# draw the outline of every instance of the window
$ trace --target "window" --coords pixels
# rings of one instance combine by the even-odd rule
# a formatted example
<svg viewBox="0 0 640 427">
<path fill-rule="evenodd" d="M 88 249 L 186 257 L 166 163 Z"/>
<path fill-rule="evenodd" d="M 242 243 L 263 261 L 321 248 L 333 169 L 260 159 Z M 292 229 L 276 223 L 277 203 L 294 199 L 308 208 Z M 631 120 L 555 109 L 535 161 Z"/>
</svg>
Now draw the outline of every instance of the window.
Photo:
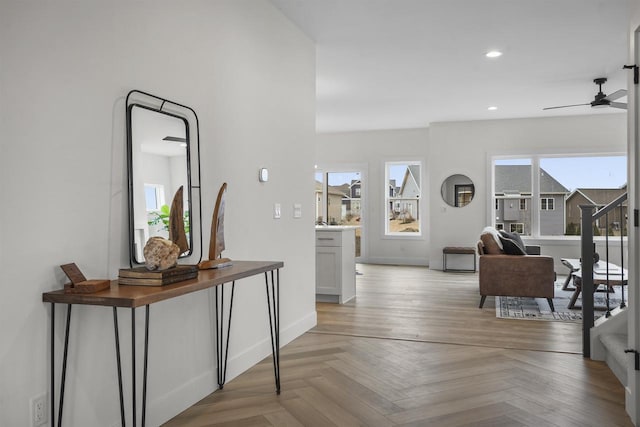
<svg viewBox="0 0 640 427">
<path fill-rule="evenodd" d="M 316 225 L 341 225 L 356 226 L 355 235 L 355 256 L 360 258 L 361 254 L 363 229 L 364 224 L 362 220 L 363 210 L 362 187 L 361 172 L 347 169 L 329 172 L 322 172 L 316 171 L 315 175 Z"/>
<path fill-rule="evenodd" d="M 475 189 L 473 185 L 455 185 L 455 207 L 463 207 L 470 203 L 473 197 Z"/>
<path fill-rule="evenodd" d="M 316 225 L 321 225 L 326 224 L 325 204 L 324 189 L 324 174 L 321 172 L 315 172 L 315 194 L 316 204 L 315 208 L 316 216 Z"/>
<path fill-rule="evenodd" d="M 541 201 L 540 208 L 542 210 L 554 210 L 554 199 L 552 198 L 541 198 L 540 201 Z"/>
<path fill-rule="evenodd" d="M 421 162 L 387 162 L 385 165 L 385 209 L 387 213 L 385 223 L 385 235 L 403 236 L 414 235 L 421 235 L 420 201 L 421 197 Z"/>
<path fill-rule="evenodd" d="M 164 186 L 157 184 L 144 184 L 144 189 L 146 208 L 147 211 L 155 211 L 160 210 L 165 203 L 164 190 Z"/>
<path fill-rule="evenodd" d="M 534 156 L 523 158 L 500 158 L 496 156 L 493 160 L 494 194 L 496 201 L 496 207 L 493 218 L 495 222 L 504 224 L 505 229 L 523 229 L 523 235 L 545 236 L 580 235 L 581 219 L 580 205 L 589 204 L 604 206 L 626 192 L 627 164 L 626 155 L 612 155 Z M 594 235 L 625 235 L 627 231 L 627 206 L 623 206 L 622 212 L 617 210 L 609 215 L 608 225 L 603 220 L 594 225 Z M 515 198 L 519 199 L 518 211 L 514 211 Z"/>
<path fill-rule="evenodd" d="M 504 224 L 502 223 L 496 223 L 495 228 L 498 230 L 503 230 L 504 228 Z"/>
<path fill-rule="evenodd" d="M 316 180 L 316 224 L 341 225 L 360 225 L 361 216 L 360 181 L 360 172 L 327 172 L 325 173 L 317 172 L 315 176 Z"/>
<path fill-rule="evenodd" d="M 493 216 L 495 222 L 504 224 L 504 229 L 508 230 L 512 230 L 511 224 L 524 224 L 522 234 L 529 234 L 531 229 L 532 217 L 532 213 L 529 207 L 530 198 L 532 197 L 532 164 L 531 159 L 522 158 L 520 159 L 498 159 L 494 161 L 494 196 L 498 203 Z"/>
<path fill-rule="evenodd" d="M 522 223 L 514 223 L 510 224 L 510 231 L 513 232 L 520 234 L 524 234 L 524 224 Z"/>
</svg>

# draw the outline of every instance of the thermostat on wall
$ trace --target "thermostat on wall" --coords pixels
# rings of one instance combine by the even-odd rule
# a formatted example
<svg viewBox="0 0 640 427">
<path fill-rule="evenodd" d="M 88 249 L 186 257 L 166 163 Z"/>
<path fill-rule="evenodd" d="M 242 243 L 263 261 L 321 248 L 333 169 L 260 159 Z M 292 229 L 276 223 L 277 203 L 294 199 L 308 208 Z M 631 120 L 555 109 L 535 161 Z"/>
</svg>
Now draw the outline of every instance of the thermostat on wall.
<svg viewBox="0 0 640 427">
<path fill-rule="evenodd" d="M 267 182 L 268 180 L 268 169 L 266 168 L 261 168 L 259 171 L 259 181 L 262 182 Z"/>
</svg>

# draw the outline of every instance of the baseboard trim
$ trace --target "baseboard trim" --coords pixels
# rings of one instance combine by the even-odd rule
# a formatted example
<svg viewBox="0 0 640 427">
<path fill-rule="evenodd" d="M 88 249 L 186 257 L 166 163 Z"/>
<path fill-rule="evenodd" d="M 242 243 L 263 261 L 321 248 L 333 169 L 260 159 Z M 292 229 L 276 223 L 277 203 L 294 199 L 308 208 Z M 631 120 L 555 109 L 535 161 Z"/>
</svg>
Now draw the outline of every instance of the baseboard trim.
<svg viewBox="0 0 640 427">
<path fill-rule="evenodd" d="M 410 258 L 406 257 L 400 258 L 374 257 L 367 257 L 366 260 L 361 260 L 358 262 L 365 264 L 397 265 L 410 266 L 424 266 L 428 267 L 429 263 L 428 259 L 424 258 Z"/>
<path fill-rule="evenodd" d="M 186 409 L 190 407 L 217 389 L 217 377 L 215 369 L 210 369 L 178 386 L 166 394 L 152 401 L 147 403 L 147 424 L 152 425 L 160 425 L 168 421 Z"/>
<path fill-rule="evenodd" d="M 168 393 L 147 403 L 147 420 L 149 425 L 161 425 L 213 392 L 217 390 L 217 378 L 216 369 L 213 367 L 186 381 Z M 236 355 L 230 355 L 228 360 L 227 381 L 228 382 L 266 358 L 271 356 L 271 344 L 270 336 L 266 336 L 263 340 Z M 280 330 L 280 344 L 281 348 L 317 325 L 317 315 L 315 310 Z"/>
</svg>

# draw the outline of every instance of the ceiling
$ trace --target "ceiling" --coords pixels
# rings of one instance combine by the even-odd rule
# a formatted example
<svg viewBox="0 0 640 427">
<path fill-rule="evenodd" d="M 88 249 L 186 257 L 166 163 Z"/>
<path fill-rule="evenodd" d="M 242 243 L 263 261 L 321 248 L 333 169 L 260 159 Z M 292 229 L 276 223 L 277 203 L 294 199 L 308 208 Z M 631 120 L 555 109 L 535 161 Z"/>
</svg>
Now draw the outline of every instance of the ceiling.
<svg viewBox="0 0 640 427">
<path fill-rule="evenodd" d="M 182 119 L 145 108 L 136 107 L 132 109 L 132 138 L 134 143 L 140 145 L 140 151 L 146 153 L 169 157 L 182 157 L 186 156 L 186 148 L 180 141 L 176 141 L 177 138 L 186 138 L 186 132 L 185 123 Z"/>
<path fill-rule="evenodd" d="M 606 113 L 624 114 L 624 110 L 584 106 L 543 111 L 544 107 L 591 102 L 598 90 L 592 79 L 608 77 L 602 91 L 608 94 L 627 86 L 627 71 L 621 70 L 628 57 L 629 0 L 271 0 L 273 4 L 316 43 L 317 99 L 317 131 L 322 132 L 414 128 L 425 127 L 433 122 L 478 120 Z M 495 49 L 503 51 L 501 58 L 489 59 L 484 53 Z"/>
</svg>

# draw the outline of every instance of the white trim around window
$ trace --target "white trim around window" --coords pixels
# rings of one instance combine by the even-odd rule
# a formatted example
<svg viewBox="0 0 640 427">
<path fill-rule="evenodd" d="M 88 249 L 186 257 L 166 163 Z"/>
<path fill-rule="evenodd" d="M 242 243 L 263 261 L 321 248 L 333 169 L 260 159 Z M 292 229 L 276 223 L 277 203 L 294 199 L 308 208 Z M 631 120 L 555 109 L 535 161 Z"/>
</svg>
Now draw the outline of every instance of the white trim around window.
<svg viewBox="0 0 640 427">
<path fill-rule="evenodd" d="M 553 197 L 549 198 L 545 197 L 541 197 L 540 200 L 540 209 L 543 210 L 555 210 L 555 200 Z"/>
<path fill-rule="evenodd" d="M 425 173 L 422 160 L 407 160 L 405 161 L 384 161 L 384 182 L 383 187 L 380 191 L 384 191 L 384 238 L 421 238 L 423 234 L 423 219 L 425 211 L 422 199 L 423 177 Z M 405 226 L 408 231 L 393 231 L 389 228 L 393 220 L 395 225 Z M 417 177 L 413 175 L 411 169 L 414 165 L 418 167 Z M 389 182 L 395 178 L 395 188 L 391 187 Z M 403 181 L 407 178 L 407 182 Z"/>
</svg>

